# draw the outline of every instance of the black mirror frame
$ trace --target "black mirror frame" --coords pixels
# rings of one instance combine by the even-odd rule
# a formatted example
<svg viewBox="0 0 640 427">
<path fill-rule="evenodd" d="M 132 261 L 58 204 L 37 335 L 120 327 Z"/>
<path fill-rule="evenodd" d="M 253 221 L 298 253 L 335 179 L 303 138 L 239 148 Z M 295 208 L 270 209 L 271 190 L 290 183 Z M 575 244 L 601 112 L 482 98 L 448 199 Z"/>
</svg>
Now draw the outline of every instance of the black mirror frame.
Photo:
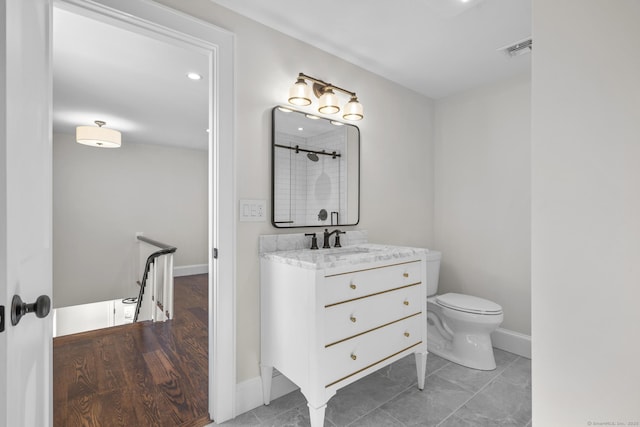
<svg viewBox="0 0 640 427">
<path fill-rule="evenodd" d="M 326 224 L 317 225 L 283 226 L 278 226 L 279 223 L 275 221 L 275 157 L 276 153 L 275 118 L 276 111 L 280 108 L 285 108 L 294 112 L 303 114 L 307 114 L 306 112 L 294 109 L 287 106 L 281 106 L 277 105 L 272 109 L 271 120 L 271 192 L 271 223 L 273 227 L 281 229 L 308 228 L 327 228 Z M 361 135 L 359 127 L 349 123 L 344 123 L 350 126 L 352 126 L 358 130 L 358 167 L 357 176 L 358 182 L 357 189 L 358 193 L 357 202 L 357 219 L 355 223 L 347 224 L 338 224 L 332 226 L 339 226 L 343 227 L 348 226 L 355 226 L 359 224 L 360 219 L 361 193 Z M 326 118 L 321 117 L 320 119 L 331 120 Z"/>
</svg>

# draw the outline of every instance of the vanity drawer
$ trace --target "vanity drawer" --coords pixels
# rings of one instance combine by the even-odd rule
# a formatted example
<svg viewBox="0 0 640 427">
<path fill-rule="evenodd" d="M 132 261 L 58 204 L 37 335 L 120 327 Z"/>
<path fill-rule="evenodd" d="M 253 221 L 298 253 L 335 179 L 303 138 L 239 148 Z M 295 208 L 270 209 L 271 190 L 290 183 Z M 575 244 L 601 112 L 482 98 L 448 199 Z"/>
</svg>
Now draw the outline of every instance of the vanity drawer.
<svg viewBox="0 0 640 427">
<path fill-rule="evenodd" d="M 407 287 L 344 303 L 325 308 L 324 317 L 325 344 L 329 345 L 345 339 L 406 317 L 421 311 L 422 284 L 416 284 Z"/>
<path fill-rule="evenodd" d="M 323 301 L 326 306 L 374 294 L 388 290 L 412 284 L 421 282 L 421 261 L 414 261 L 412 262 L 400 263 L 387 266 L 356 271 L 334 275 L 325 276 L 324 295 Z"/>
<path fill-rule="evenodd" d="M 421 330 L 422 324 L 425 320 L 421 312 L 412 317 L 325 348 L 323 359 L 325 386 L 328 387 L 338 383 L 368 368 L 383 362 L 389 358 L 420 343 L 421 339 Z"/>
</svg>

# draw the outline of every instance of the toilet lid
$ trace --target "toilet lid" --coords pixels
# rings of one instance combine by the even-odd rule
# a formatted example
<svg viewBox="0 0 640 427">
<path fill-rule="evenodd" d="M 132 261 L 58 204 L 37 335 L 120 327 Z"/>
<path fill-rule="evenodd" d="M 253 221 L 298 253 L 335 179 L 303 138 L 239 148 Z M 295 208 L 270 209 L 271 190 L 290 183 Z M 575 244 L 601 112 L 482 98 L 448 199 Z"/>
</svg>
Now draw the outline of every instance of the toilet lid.
<svg viewBox="0 0 640 427">
<path fill-rule="evenodd" d="M 455 310 L 477 314 L 498 314 L 502 313 L 502 307 L 494 302 L 484 299 L 468 295 L 453 293 L 447 293 L 447 294 L 436 296 L 436 302 L 445 307 Z"/>
</svg>

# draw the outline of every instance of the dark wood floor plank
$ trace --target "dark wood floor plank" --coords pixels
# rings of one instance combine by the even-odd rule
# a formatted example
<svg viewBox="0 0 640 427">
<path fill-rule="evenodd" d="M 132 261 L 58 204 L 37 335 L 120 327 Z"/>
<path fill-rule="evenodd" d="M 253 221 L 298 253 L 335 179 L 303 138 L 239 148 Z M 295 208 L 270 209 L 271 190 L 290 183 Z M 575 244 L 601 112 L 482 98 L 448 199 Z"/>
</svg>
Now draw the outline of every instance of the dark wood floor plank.
<svg viewBox="0 0 640 427">
<path fill-rule="evenodd" d="M 151 374 L 154 384 L 159 385 L 172 380 L 172 373 L 174 373 L 173 365 L 162 350 L 156 350 L 156 351 L 144 353 L 143 357 Z"/>
<path fill-rule="evenodd" d="M 200 427 L 209 423 L 208 410 L 208 275 L 176 277 L 174 296 L 174 320 L 166 322 L 144 322 L 54 338 L 54 427 L 97 426 L 121 426 Z"/>
</svg>

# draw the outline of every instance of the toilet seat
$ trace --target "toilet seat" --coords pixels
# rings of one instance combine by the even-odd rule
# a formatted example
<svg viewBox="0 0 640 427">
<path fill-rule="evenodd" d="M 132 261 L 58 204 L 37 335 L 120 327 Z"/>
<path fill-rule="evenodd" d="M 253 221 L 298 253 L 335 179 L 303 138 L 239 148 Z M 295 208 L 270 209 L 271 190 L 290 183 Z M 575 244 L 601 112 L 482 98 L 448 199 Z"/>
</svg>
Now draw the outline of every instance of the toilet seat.
<svg viewBox="0 0 640 427">
<path fill-rule="evenodd" d="M 442 306 L 453 310 L 475 314 L 486 315 L 496 315 L 502 313 L 502 307 L 494 302 L 484 299 L 468 295 L 453 293 L 449 293 L 437 296 L 436 297 L 436 303 Z"/>
</svg>

